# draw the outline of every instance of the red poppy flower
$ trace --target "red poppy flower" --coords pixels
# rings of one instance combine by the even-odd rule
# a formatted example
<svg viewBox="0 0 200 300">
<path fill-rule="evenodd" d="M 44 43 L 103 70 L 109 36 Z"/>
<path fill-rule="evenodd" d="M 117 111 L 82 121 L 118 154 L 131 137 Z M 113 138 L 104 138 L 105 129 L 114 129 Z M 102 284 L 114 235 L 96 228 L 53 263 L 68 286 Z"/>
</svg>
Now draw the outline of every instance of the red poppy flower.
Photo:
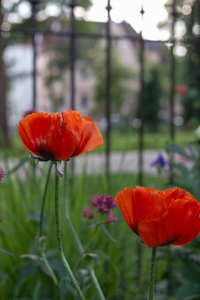
<svg viewBox="0 0 200 300">
<path fill-rule="evenodd" d="M 24 146 L 32 153 L 37 156 L 49 160 L 47 159 L 58 161 L 66 160 L 84 153 L 92 150 L 99 146 L 103 143 L 103 138 L 98 128 L 95 124 L 93 120 L 85 116 L 80 116 L 80 112 L 69 110 L 62 112 L 62 116 L 59 116 L 59 113 L 33 113 L 19 121 L 18 131 Z"/>
<path fill-rule="evenodd" d="M 180 246 L 189 243 L 195 239 L 199 233 L 200 229 L 200 205 L 192 195 L 184 190 L 175 187 L 162 191 L 155 190 L 138 186 L 134 189 L 126 188 L 122 191 L 117 193 L 115 200 L 118 205 L 127 224 L 133 232 L 140 236 L 143 242 L 149 247 L 156 247 L 168 245 Z"/>
<path fill-rule="evenodd" d="M 174 86 L 176 92 L 181 95 L 185 95 L 186 94 L 188 90 L 188 86 L 183 84 L 176 84 L 175 87 Z"/>
</svg>

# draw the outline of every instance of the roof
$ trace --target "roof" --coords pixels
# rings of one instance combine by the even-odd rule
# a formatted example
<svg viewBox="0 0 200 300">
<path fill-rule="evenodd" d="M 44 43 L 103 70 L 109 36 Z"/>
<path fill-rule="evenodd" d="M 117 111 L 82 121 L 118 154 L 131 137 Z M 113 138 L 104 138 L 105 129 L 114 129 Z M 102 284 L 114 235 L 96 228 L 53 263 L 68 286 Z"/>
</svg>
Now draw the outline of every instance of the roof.
<svg viewBox="0 0 200 300">
<path fill-rule="evenodd" d="M 130 24 L 124 21 L 120 23 L 118 23 L 111 21 L 111 31 L 112 29 L 112 24 L 115 25 L 115 28 L 119 26 L 122 30 L 119 30 L 119 34 L 115 34 L 115 32 L 113 35 L 118 37 L 123 36 L 127 38 L 130 37 L 130 39 L 133 43 L 138 40 L 140 36 Z M 58 44 L 69 42 L 69 39 L 64 38 L 58 34 L 56 35 L 48 35 L 43 37 L 43 49 L 49 49 L 49 46 L 52 46 Z M 164 47 L 164 43 L 160 41 L 157 41 L 145 40 L 145 49 L 150 51 L 162 53 Z M 107 22 L 89 22 L 96 25 L 96 33 L 97 35 L 105 33 L 106 26 Z M 65 32 L 69 32 L 68 28 L 65 28 Z"/>
</svg>

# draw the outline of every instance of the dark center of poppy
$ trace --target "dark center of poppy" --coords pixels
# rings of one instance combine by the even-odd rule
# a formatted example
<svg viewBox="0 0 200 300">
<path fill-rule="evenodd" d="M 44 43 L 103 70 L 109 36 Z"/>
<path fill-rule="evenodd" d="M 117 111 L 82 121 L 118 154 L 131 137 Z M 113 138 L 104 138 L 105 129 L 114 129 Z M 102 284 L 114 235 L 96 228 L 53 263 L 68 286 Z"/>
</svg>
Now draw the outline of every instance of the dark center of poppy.
<svg viewBox="0 0 200 300">
<path fill-rule="evenodd" d="M 134 223 L 132 226 L 132 231 L 135 232 L 139 237 L 138 225 L 139 224 Z"/>
<path fill-rule="evenodd" d="M 175 236 L 177 237 L 172 237 L 167 240 L 160 245 L 160 247 L 172 244 L 173 243 L 181 236 L 179 235 Z"/>
<path fill-rule="evenodd" d="M 51 152 L 51 149 L 43 147 L 41 147 L 41 146 L 37 148 L 37 151 L 39 155 L 40 156 L 46 159 L 53 160 L 54 160 L 55 155 L 54 154 L 52 150 Z"/>
</svg>

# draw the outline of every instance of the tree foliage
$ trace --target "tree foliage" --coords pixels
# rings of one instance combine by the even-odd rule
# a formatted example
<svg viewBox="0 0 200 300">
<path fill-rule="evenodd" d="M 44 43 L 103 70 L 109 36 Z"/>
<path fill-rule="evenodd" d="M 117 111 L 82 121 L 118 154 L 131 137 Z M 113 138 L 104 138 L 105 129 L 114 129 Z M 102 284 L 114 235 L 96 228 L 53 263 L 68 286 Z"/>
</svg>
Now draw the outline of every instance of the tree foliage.
<svg viewBox="0 0 200 300">
<path fill-rule="evenodd" d="M 144 111 L 143 110 L 144 123 L 147 127 L 153 130 L 157 130 L 159 121 L 158 117 L 158 113 L 160 109 L 160 99 L 162 94 L 161 91 L 160 68 L 156 65 L 152 65 L 147 72 L 144 79 L 144 100 L 143 98 L 144 103 L 143 107 Z"/>
<path fill-rule="evenodd" d="M 135 80 L 135 75 L 132 70 L 122 64 L 113 47 L 112 50 L 111 59 L 110 90 L 110 96 L 112 104 L 112 109 L 111 107 L 113 113 L 121 111 L 122 106 L 128 99 L 132 98 L 132 90 L 130 84 L 131 80 Z M 96 111 L 95 113 L 102 116 L 105 112 L 106 87 L 106 75 L 105 77 L 106 71 L 106 61 L 105 57 L 100 57 L 96 62 L 95 74 L 97 79 L 97 83 L 95 91 Z"/>
<path fill-rule="evenodd" d="M 193 123 L 194 119 L 196 119 L 196 123 L 198 123 L 200 118 L 200 109 L 199 90 L 200 92 L 199 83 L 199 61 L 200 57 L 199 36 L 195 32 L 194 28 L 199 26 L 199 20 L 200 2 L 196 0 L 185 2 L 186 1 L 176 0 L 176 7 L 177 15 L 175 25 L 175 38 L 176 36 L 177 27 L 180 26 L 185 29 L 182 34 L 176 42 L 175 47 L 180 46 L 185 47 L 186 51 L 186 55 L 183 57 L 176 56 L 176 82 L 179 84 L 184 84 L 188 86 L 188 92 L 182 99 L 182 103 L 184 107 L 184 117 L 186 122 Z M 172 13 L 172 2 L 168 1 L 166 7 L 169 13 L 169 19 L 168 21 L 172 20 L 171 11 Z M 184 14 L 184 6 L 187 5 L 188 13 Z M 168 24 L 163 24 L 163 26 L 167 26 L 172 28 L 171 24 L 169 21 Z"/>
</svg>

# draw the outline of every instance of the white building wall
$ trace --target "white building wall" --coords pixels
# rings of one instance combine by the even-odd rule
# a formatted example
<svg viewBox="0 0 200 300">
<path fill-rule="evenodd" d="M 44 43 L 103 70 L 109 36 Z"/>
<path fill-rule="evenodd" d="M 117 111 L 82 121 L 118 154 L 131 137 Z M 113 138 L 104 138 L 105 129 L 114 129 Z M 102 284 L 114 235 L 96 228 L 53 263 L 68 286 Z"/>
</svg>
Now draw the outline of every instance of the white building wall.
<svg viewBox="0 0 200 300">
<path fill-rule="evenodd" d="M 33 87 L 32 86 L 32 57 L 33 57 L 31 45 L 27 44 L 17 44 L 6 47 L 4 54 L 4 59 L 6 67 L 7 73 L 9 77 L 7 97 L 9 122 L 9 126 L 12 128 L 16 127 L 24 112 L 32 108 Z"/>
</svg>

